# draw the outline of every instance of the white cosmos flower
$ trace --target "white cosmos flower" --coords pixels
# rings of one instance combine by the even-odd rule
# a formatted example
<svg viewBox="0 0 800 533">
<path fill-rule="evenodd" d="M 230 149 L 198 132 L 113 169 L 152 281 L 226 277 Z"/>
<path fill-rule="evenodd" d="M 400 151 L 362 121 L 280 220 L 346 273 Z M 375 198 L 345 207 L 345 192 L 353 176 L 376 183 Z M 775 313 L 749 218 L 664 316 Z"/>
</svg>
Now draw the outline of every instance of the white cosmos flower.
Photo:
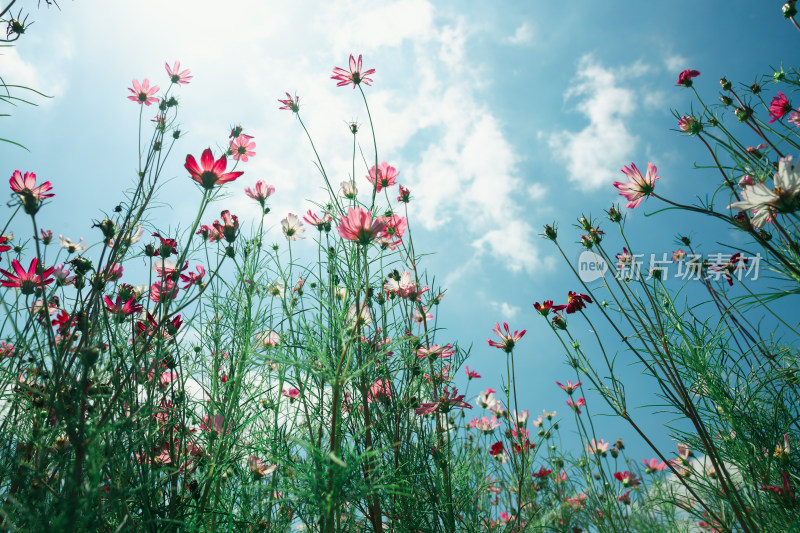
<svg viewBox="0 0 800 533">
<path fill-rule="evenodd" d="M 754 211 L 751 223 L 757 229 L 763 227 L 765 223 L 771 220 L 776 212 L 792 212 L 798 209 L 797 201 L 800 194 L 800 168 L 794 166 L 792 156 L 786 156 L 779 160 L 778 172 L 774 175 L 773 180 L 774 189 L 770 189 L 763 182 L 745 186 L 741 194 L 742 200 L 731 204 L 729 208 Z"/>
</svg>

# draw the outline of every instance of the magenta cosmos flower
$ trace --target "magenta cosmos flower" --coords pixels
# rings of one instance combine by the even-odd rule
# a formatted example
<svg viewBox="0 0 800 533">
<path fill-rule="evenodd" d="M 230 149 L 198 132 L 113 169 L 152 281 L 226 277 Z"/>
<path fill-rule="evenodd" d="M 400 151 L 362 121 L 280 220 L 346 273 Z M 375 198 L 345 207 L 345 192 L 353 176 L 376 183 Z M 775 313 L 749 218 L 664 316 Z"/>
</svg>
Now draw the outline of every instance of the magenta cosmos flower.
<svg viewBox="0 0 800 533">
<path fill-rule="evenodd" d="M 507 353 L 509 353 L 513 350 L 515 343 L 519 341 L 525 334 L 526 330 L 511 332 L 507 323 L 503 324 L 505 332 L 501 331 L 499 323 L 496 323 L 493 332 L 499 336 L 501 340 L 501 342 L 491 340 L 487 338 L 487 342 L 490 346 L 502 349 Z"/>
<path fill-rule="evenodd" d="M 679 75 L 678 79 L 677 84 L 686 87 L 692 87 L 692 78 L 700 75 L 700 72 L 696 70 L 683 70 Z"/>
<path fill-rule="evenodd" d="M 630 169 L 626 166 L 620 170 L 629 178 L 629 183 L 617 182 L 613 184 L 620 192 L 619 194 L 625 197 L 630 202 L 625 206 L 629 208 L 634 208 L 638 207 L 644 198 L 652 194 L 654 189 L 654 182 L 661 178 L 657 176 L 657 167 L 648 162 L 646 175 L 642 175 L 638 168 L 632 163 Z"/>
<path fill-rule="evenodd" d="M 207 148 L 202 153 L 199 167 L 193 155 L 187 155 L 185 164 L 185 168 L 189 171 L 192 179 L 208 190 L 212 189 L 216 185 L 221 185 L 228 182 L 233 181 L 243 174 L 243 171 L 230 172 L 225 173 L 227 162 L 224 155 L 215 161 L 211 149 Z"/>
<path fill-rule="evenodd" d="M 153 103 L 159 101 L 159 98 L 152 96 L 159 91 L 159 87 L 154 85 L 151 89 L 149 81 L 146 77 L 141 84 L 135 79 L 132 80 L 133 88 L 128 89 L 133 95 L 126 97 L 130 100 L 149 106 Z"/>
<path fill-rule="evenodd" d="M 279 103 L 284 105 L 278 109 L 282 110 L 289 110 L 295 113 L 299 113 L 299 97 L 296 96 L 292 97 L 287 91 L 286 95 L 287 99 L 278 99 Z"/>
<path fill-rule="evenodd" d="M 379 236 L 385 229 L 386 223 L 379 220 L 373 220 L 372 215 L 370 212 L 360 207 L 355 208 L 349 207 L 347 217 L 341 218 L 337 229 L 340 236 L 345 239 L 355 241 L 362 245 L 366 245 Z"/>
<path fill-rule="evenodd" d="M 41 274 L 37 274 L 38 258 L 32 258 L 28 271 L 25 271 L 17 259 L 12 260 L 12 266 L 14 273 L 1 269 L 0 271 L 7 279 L 3 280 L 0 284 L 5 287 L 14 287 L 19 288 L 22 294 L 27 295 L 33 294 L 38 287 L 52 283 L 55 279 L 50 277 L 54 270 L 54 266 L 44 270 Z"/>
<path fill-rule="evenodd" d="M 381 192 L 382 188 L 389 187 L 395 184 L 398 173 L 395 167 L 390 166 L 387 162 L 381 162 L 378 166 L 376 179 L 376 172 L 374 164 L 370 170 L 367 178 L 371 183 L 375 184 L 377 192 Z"/>
<path fill-rule="evenodd" d="M 190 75 L 191 71 L 187 69 L 182 71 L 180 69 L 180 62 L 176 60 L 171 68 L 167 62 L 165 62 L 165 68 L 167 73 L 170 78 L 171 82 L 175 84 L 187 84 L 194 77 Z"/>
<path fill-rule="evenodd" d="M 36 187 L 36 175 L 32 172 L 25 172 L 24 177 L 19 170 L 15 170 L 9 181 L 11 190 L 17 194 L 27 214 L 34 214 L 40 209 L 42 200 L 56 196 L 49 192 L 52 188 L 51 182 L 47 181 Z"/>
<path fill-rule="evenodd" d="M 367 77 L 375 72 L 375 69 L 370 69 L 362 73 L 362 55 L 359 55 L 358 60 L 355 60 L 353 55 L 351 53 L 349 60 L 349 65 L 350 71 L 348 71 L 338 67 L 333 68 L 333 76 L 330 78 L 338 81 L 337 86 L 345 86 L 352 83 L 354 88 L 362 82 L 370 86 L 373 80 Z"/>
<path fill-rule="evenodd" d="M 792 107 L 784 93 L 778 91 L 777 96 L 772 98 L 769 108 L 769 112 L 772 117 L 769 121 L 770 124 L 781 118 L 788 113 L 792 111 Z"/>
<path fill-rule="evenodd" d="M 250 140 L 253 138 L 251 136 L 242 134 L 232 141 L 229 148 L 232 154 L 233 159 L 238 161 L 247 162 L 249 158 L 256 155 L 254 151 L 256 144 Z"/>
</svg>

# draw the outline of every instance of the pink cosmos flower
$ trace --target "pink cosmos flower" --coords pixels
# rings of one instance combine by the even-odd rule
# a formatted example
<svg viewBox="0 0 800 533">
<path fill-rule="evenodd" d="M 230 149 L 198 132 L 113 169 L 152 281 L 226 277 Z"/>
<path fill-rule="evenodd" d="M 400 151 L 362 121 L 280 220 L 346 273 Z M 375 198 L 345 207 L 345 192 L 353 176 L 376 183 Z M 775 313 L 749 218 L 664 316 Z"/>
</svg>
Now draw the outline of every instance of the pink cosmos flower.
<svg viewBox="0 0 800 533">
<path fill-rule="evenodd" d="M 234 242 L 239 226 L 238 217 L 230 213 L 228 209 L 221 212 L 221 218 L 223 219 L 223 223 L 219 223 L 219 221 L 215 221 L 213 225 L 218 233 L 220 234 L 230 243 Z"/>
<path fill-rule="evenodd" d="M 32 172 L 25 172 L 24 177 L 19 170 L 15 170 L 9 181 L 11 190 L 21 196 L 23 201 L 25 201 L 25 196 L 30 196 L 37 202 L 56 196 L 52 193 L 47 193 L 53 188 L 49 180 L 36 187 L 36 174 Z"/>
<path fill-rule="evenodd" d="M 159 86 L 154 86 L 150 88 L 149 81 L 146 77 L 141 84 L 135 78 L 132 81 L 133 88 L 128 89 L 133 95 L 126 97 L 130 100 L 149 106 L 153 103 L 159 101 L 159 98 L 152 96 L 159 91 Z"/>
<path fill-rule="evenodd" d="M 445 413 L 456 407 L 465 408 L 472 408 L 472 406 L 464 401 L 464 395 L 458 395 L 457 389 L 449 390 L 446 386 L 439 399 L 433 402 L 424 403 L 420 403 L 419 407 L 415 409 L 415 414 L 420 415 L 431 414 L 440 411 Z"/>
<path fill-rule="evenodd" d="M 663 471 L 667 468 L 666 464 L 656 458 L 653 458 L 648 461 L 647 459 L 642 459 L 645 466 L 645 473 L 650 474 L 657 472 Z"/>
<path fill-rule="evenodd" d="M 23 295 L 29 295 L 34 293 L 36 288 L 52 283 L 54 279 L 50 277 L 54 270 L 54 266 L 46 269 L 40 274 L 37 273 L 38 258 L 34 257 L 31 261 L 28 271 L 25 271 L 17 259 L 12 260 L 12 266 L 14 273 L 1 269 L 0 271 L 7 279 L 3 280 L 0 284 L 5 287 L 18 287 Z"/>
<path fill-rule="evenodd" d="M 289 92 L 285 93 L 287 98 L 283 100 L 279 99 L 277 100 L 284 105 L 278 109 L 285 110 L 289 110 L 295 113 L 299 113 L 299 97 L 296 96 L 292 97 Z"/>
<path fill-rule="evenodd" d="M 368 404 L 376 401 L 381 402 L 390 402 L 392 397 L 390 383 L 388 380 L 381 380 L 379 379 L 371 386 L 368 392 Z"/>
<path fill-rule="evenodd" d="M 201 431 L 213 432 L 218 436 L 222 436 L 224 431 L 224 423 L 225 419 L 224 419 L 223 415 L 219 414 L 214 415 L 212 420 L 209 419 L 209 415 L 204 415 L 200 425 Z M 232 428 L 230 423 L 228 426 L 228 432 Z"/>
<path fill-rule="evenodd" d="M 631 504 L 631 500 L 630 496 L 631 490 L 629 490 L 624 493 L 618 497 L 618 501 L 619 501 L 626 505 L 630 505 Z"/>
<path fill-rule="evenodd" d="M 337 87 L 345 86 L 352 83 L 354 88 L 362 82 L 370 86 L 373 80 L 367 77 L 375 72 L 375 69 L 370 69 L 362 73 L 362 55 L 359 55 L 358 60 L 355 60 L 351 53 L 349 60 L 349 72 L 336 66 L 333 70 L 333 76 L 330 78 L 338 81 Z"/>
<path fill-rule="evenodd" d="M 468 377 L 468 379 L 475 379 L 483 377 L 475 371 L 474 370 L 470 370 L 468 366 L 466 366 L 466 373 Z"/>
<path fill-rule="evenodd" d="M 773 117 L 769 121 L 770 124 L 781 118 L 786 114 L 792 111 L 792 107 L 784 93 L 778 91 L 776 96 L 772 98 L 769 108 L 770 115 Z"/>
<path fill-rule="evenodd" d="M 678 443 L 677 448 L 680 458 L 685 461 L 689 461 L 688 460 L 692 453 L 688 445 L 683 443 Z"/>
<path fill-rule="evenodd" d="M 191 285 L 198 285 L 202 283 L 202 280 L 206 272 L 204 266 L 198 264 L 196 267 L 196 272 L 189 272 L 186 274 L 181 274 L 180 277 L 181 281 L 185 283 L 184 289 L 188 289 Z"/>
<path fill-rule="evenodd" d="M 628 177 L 629 183 L 616 182 L 613 184 L 629 202 L 625 207 L 632 208 L 636 208 L 642 201 L 646 197 L 652 194 L 654 189 L 654 182 L 661 178 L 657 176 L 657 167 L 648 162 L 647 172 L 645 177 L 632 162 L 630 169 L 626 166 L 622 168 L 622 172 Z"/>
<path fill-rule="evenodd" d="M 571 407 L 576 413 L 576 414 L 580 415 L 582 412 L 580 408 L 586 405 L 585 401 L 586 400 L 582 397 L 577 400 L 577 402 L 573 402 L 571 398 L 566 401 L 567 405 Z"/>
<path fill-rule="evenodd" d="M 384 188 L 389 187 L 395 184 L 398 173 L 395 167 L 390 166 L 387 162 L 382 162 L 378 165 L 377 178 L 376 177 L 375 165 L 372 166 L 367 177 L 368 180 L 375 185 L 377 192 L 379 192 Z"/>
<path fill-rule="evenodd" d="M 176 60 L 171 68 L 167 62 L 165 62 L 165 68 L 168 75 L 170 79 L 173 84 L 187 84 L 194 77 L 190 75 L 191 71 L 187 69 L 182 71 L 180 69 L 180 62 Z"/>
<path fill-rule="evenodd" d="M 678 251 L 673 252 L 672 257 L 673 257 L 673 261 L 678 262 L 680 262 L 684 260 L 686 256 L 686 252 L 681 249 L 676 250 Z"/>
<path fill-rule="evenodd" d="M 77 252 L 81 252 L 87 249 L 87 245 L 81 236 L 78 242 L 74 242 L 69 238 L 59 234 L 60 247 L 66 250 L 70 254 Z"/>
<path fill-rule="evenodd" d="M 572 314 L 585 308 L 587 303 L 593 303 L 592 299 L 587 295 L 581 294 L 573 291 L 569 291 L 568 296 L 568 303 L 565 305 L 559 305 L 552 308 L 555 311 L 560 311 L 566 309 L 567 314 Z"/>
<path fill-rule="evenodd" d="M 800 114 L 797 110 L 793 110 L 789 115 L 787 119 L 787 122 L 795 126 L 796 127 L 800 127 Z"/>
<path fill-rule="evenodd" d="M 124 318 L 142 311 L 143 307 L 142 305 L 136 303 L 136 297 L 134 296 L 124 303 L 122 302 L 122 298 L 119 294 L 113 302 L 109 296 L 104 296 L 104 301 L 106 310 L 120 318 Z"/>
<path fill-rule="evenodd" d="M 568 380 L 566 385 L 561 384 L 560 382 L 556 382 L 557 385 L 568 394 L 571 395 L 582 383 L 580 381 L 574 384 L 570 381 Z"/>
<path fill-rule="evenodd" d="M 265 330 L 264 332 L 260 333 L 257 337 L 258 342 L 264 347 L 275 347 L 279 345 L 281 340 L 279 335 L 277 332 L 270 330 Z"/>
<path fill-rule="evenodd" d="M 433 345 L 429 348 L 422 346 L 414 352 L 417 357 L 423 359 L 427 358 L 433 361 L 438 358 L 449 358 L 455 353 L 452 344 L 449 343 L 443 346 Z"/>
<path fill-rule="evenodd" d="M 74 277 L 69 270 L 62 265 L 64 264 L 60 264 L 54 268 L 53 275 L 55 280 L 58 285 L 69 285 L 74 281 Z"/>
<path fill-rule="evenodd" d="M 366 246 L 380 234 L 386 228 L 386 223 L 376 219 L 374 221 L 370 212 L 360 207 L 355 208 L 349 207 L 347 216 L 341 218 L 337 229 L 340 236 L 345 239 L 355 241 L 362 245 Z"/>
<path fill-rule="evenodd" d="M 387 248 L 393 250 L 401 243 L 401 239 L 408 227 L 407 218 L 394 214 L 387 217 L 378 217 L 379 221 L 384 222 L 386 226 L 380 237 L 380 243 L 383 248 Z"/>
<path fill-rule="evenodd" d="M 490 433 L 501 425 L 496 416 L 492 415 L 491 419 L 485 416 L 479 420 L 476 416 L 470 423 L 468 427 L 473 428 L 486 433 Z"/>
<path fill-rule="evenodd" d="M 587 446 L 588 453 L 595 455 L 600 455 L 605 456 L 609 448 L 609 444 L 602 439 L 598 440 L 592 439 Z"/>
<path fill-rule="evenodd" d="M 223 184 L 235 180 L 245 172 L 241 171 L 231 172 L 225 173 L 227 162 L 224 155 L 215 161 L 211 149 L 207 148 L 203 152 L 201 156 L 200 165 L 198 165 L 193 155 L 187 155 L 185 164 L 185 168 L 189 171 L 191 178 L 207 190 L 211 190 L 214 186 Z"/>
<path fill-rule="evenodd" d="M 504 334 L 500 329 L 499 323 L 496 323 L 493 332 L 499 336 L 502 342 L 494 341 L 487 339 L 488 344 L 493 347 L 499 348 L 508 353 L 512 351 L 515 345 L 525 334 L 527 330 L 523 330 L 520 332 L 515 330 L 512 335 L 506 322 L 503 325 L 505 330 Z"/>
<path fill-rule="evenodd" d="M 701 124 L 694 117 L 690 116 L 683 116 L 678 122 L 678 126 L 681 131 L 694 134 L 699 132 L 701 128 Z"/>
<path fill-rule="evenodd" d="M 245 187 L 244 190 L 245 194 L 252 199 L 258 201 L 263 207 L 266 200 L 268 198 L 275 192 L 275 187 L 267 184 L 262 180 L 258 180 L 251 191 L 250 187 Z"/>
<path fill-rule="evenodd" d="M 289 397 L 291 401 L 293 401 L 299 398 L 300 394 L 300 390 L 293 388 L 287 389 L 289 390 L 284 389 L 282 392 L 283 395 Z"/>
<path fill-rule="evenodd" d="M 170 279 L 165 279 L 160 282 L 156 282 L 151 285 L 150 294 L 150 299 L 155 302 L 158 303 L 166 302 L 173 299 L 177 296 L 179 288 L 175 282 Z"/>
<path fill-rule="evenodd" d="M 290 213 L 281 222 L 284 234 L 287 239 L 293 241 L 300 239 L 305 239 L 299 235 L 306 231 L 296 214 Z"/>
<path fill-rule="evenodd" d="M 233 159 L 238 161 L 247 162 L 249 158 L 256 155 L 254 151 L 256 144 L 251 141 L 252 137 L 247 135 L 241 135 L 233 140 L 228 148 L 232 153 Z"/>
<path fill-rule="evenodd" d="M 303 218 L 304 221 L 310 225 L 315 226 L 318 230 L 322 231 L 325 227 L 325 226 L 330 224 L 332 218 L 328 213 L 323 213 L 323 216 L 321 218 L 314 213 L 309 209 L 307 213 Z M 330 229 L 330 226 L 327 227 Z"/>
<path fill-rule="evenodd" d="M 399 185 L 399 192 L 400 194 L 397 199 L 399 202 L 408 203 L 410 202 L 410 193 L 409 189 L 405 188 L 401 185 Z"/>
<path fill-rule="evenodd" d="M 260 478 L 270 474 L 274 472 L 277 468 L 277 464 L 266 466 L 256 455 L 252 454 L 248 456 L 248 466 L 255 475 Z"/>
<path fill-rule="evenodd" d="M 422 313 L 416 306 L 413 310 L 411 316 L 414 322 L 421 325 L 433 319 L 433 312 L 428 312 L 426 307 L 422 305 Z"/>
<path fill-rule="evenodd" d="M 683 70 L 679 75 L 677 84 L 686 87 L 692 87 L 692 78 L 700 75 L 700 72 L 696 70 Z"/>
</svg>

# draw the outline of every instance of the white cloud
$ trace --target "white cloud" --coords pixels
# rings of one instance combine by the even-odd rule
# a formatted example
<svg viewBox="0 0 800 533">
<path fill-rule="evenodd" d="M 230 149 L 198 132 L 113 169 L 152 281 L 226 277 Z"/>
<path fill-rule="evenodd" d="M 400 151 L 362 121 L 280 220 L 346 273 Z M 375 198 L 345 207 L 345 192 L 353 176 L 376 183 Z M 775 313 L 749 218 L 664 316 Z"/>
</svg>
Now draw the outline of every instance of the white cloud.
<svg viewBox="0 0 800 533">
<path fill-rule="evenodd" d="M 678 73 L 690 67 L 687 67 L 688 61 L 684 56 L 677 54 L 671 54 L 664 59 L 664 64 L 666 68 L 670 71 L 675 73 L 675 77 L 677 80 Z"/>
<path fill-rule="evenodd" d="M 619 168 L 629 163 L 638 139 L 628 128 L 628 122 L 636 110 L 636 94 L 620 82 L 629 79 L 625 72 L 644 70 L 641 65 L 620 69 L 605 68 L 591 56 L 584 56 L 579 64 L 575 85 L 569 89 L 566 95 L 567 102 L 581 99 L 574 107 L 589 119 L 589 124 L 579 131 L 560 131 L 549 136 L 548 143 L 557 158 L 565 163 L 570 181 L 587 190 L 591 190 L 606 186 L 618 178 Z"/>
<path fill-rule="evenodd" d="M 62 94 L 65 88 L 66 84 L 62 77 L 56 75 L 50 65 L 39 61 L 34 61 L 38 66 L 34 66 L 34 62 L 24 60 L 20 55 L 18 47 L 0 48 L 0 64 L 2 64 L 2 78 L 6 85 L 16 85 L 29 88 L 49 96 L 58 96 Z M 23 89 L 9 87 L 8 91 L 12 96 L 34 102 L 38 105 L 46 104 L 52 100 Z M 68 57 L 69 46 L 65 43 L 60 57 Z M 6 89 L 2 88 L 4 95 L 6 94 Z"/>
<path fill-rule="evenodd" d="M 506 302 L 491 302 L 491 307 L 499 312 L 504 320 L 512 320 L 516 317 L 520 310 L 519 306 L 514 306 Z"/>
<path fill-rule="evenodd" d="M 514 34 L 506 38 L 505 42 L 515 45 L 522 45 L 531 43 L 533 39 L 533 33 L 532 29 L 529 24 L 526 22 L 520 25 L 516 30 Z"/>
</svg>

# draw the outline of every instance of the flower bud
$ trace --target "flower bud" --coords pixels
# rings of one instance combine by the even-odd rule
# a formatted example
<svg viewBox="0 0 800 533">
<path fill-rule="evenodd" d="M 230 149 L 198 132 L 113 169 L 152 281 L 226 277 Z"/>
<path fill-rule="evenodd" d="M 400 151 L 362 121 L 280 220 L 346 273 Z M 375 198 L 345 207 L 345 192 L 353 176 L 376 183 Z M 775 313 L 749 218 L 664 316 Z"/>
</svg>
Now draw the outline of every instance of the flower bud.
<svg viewBox="0 0 800 533">
<path fill-rule="evenodd" d="M 750 86 L 751 93 L 755 95 L 760 93 L 761 92 L 761 88 L 759 84 L 755 83 Z"/>
<path fill-rule="evenodd" d="M 554 226 L 549 225 L 545 225 L 544 230 L 544 237 L 550 240 L 555 241 L 556 241 L 557 237 L 557 228 Z"/>
<path fill-rule="evenodd" d="M 732 105 L 733 100 L 729 97 L 725 95 L 724 95 L 720 97 L 720 101 L 724 104 L 722 105 L 728 106 Z"/>
<path fill-rule="evenodd" d="M 753 113 L 752 109 L 746 106 L 742 108 L 736 108 L 735 112 L 737 119 L 741 122 L 747 122 L 751 117 Z"/>
<path fill-rule="evenodd" d="M 615 223 L 619 223 L 621 221 L 622 217 L 622 216 L 618 210 L 612 205 L 607 212 L 608 216 L 611 221 Z"/>
<path fill-rule="evenodd" d="M 720 79 L 720 83 L 723 90 L 727 91 L 731 90 L 732 84 L 724 77 Z"/>
<path fill-rule="evenodd" d="M 793 17 L 797 14 L 797 10 L 795 6 L 796 4 L 796 0 L 790 0 L 785 3 L 782 7 L 783 16 L 788 19 Z"/>
</svg>

